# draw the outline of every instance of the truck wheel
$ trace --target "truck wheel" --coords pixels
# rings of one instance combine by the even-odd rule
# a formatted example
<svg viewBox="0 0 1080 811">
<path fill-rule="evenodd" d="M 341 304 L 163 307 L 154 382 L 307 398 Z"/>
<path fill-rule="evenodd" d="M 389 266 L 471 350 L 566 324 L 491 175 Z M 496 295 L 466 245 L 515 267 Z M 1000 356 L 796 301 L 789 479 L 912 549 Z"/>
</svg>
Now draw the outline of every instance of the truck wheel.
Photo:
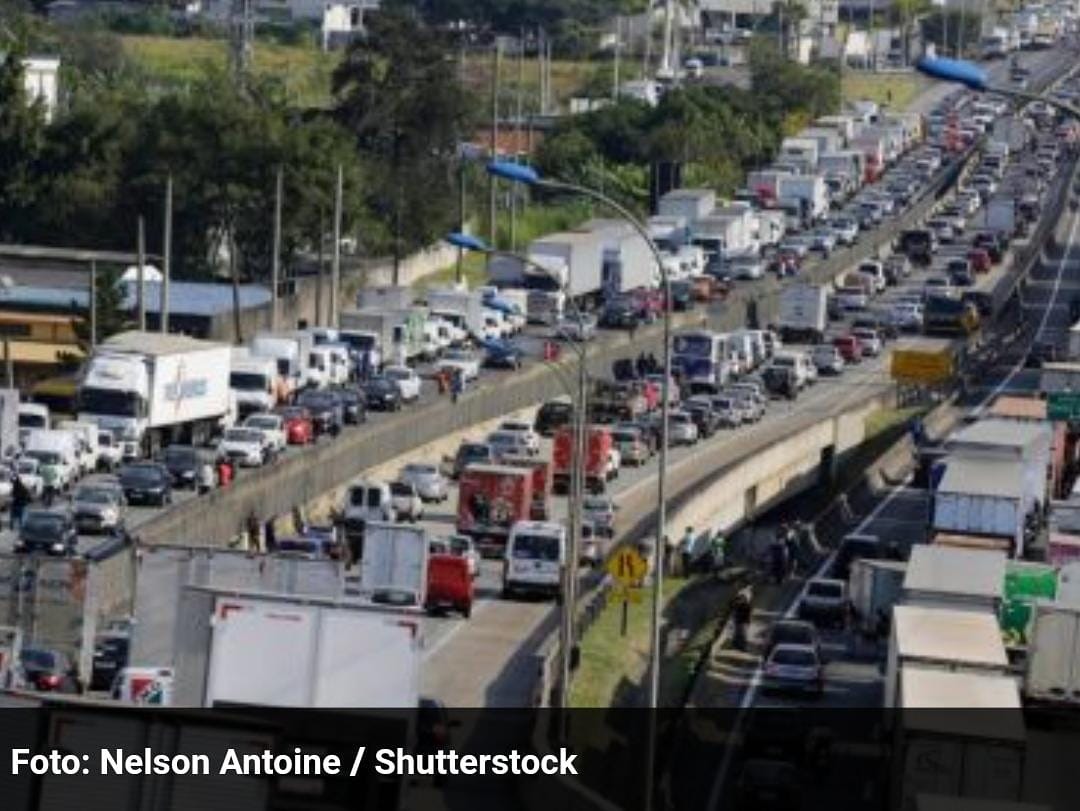
<svg viewBox="0 0 1080 811">
<path fill-rule="evenodd" d="M 472 606 L 471 603 L 467 603 L 460 607 L 461 614 L 464 619 L 470 619 L 471 615 L 471 610 Z"/>
</svg>

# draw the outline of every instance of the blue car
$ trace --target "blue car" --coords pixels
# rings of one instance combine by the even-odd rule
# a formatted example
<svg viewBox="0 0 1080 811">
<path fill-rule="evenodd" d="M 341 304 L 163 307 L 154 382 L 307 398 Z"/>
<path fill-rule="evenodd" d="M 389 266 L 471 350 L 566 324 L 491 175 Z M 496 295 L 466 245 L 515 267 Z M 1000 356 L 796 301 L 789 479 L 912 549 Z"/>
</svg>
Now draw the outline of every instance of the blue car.
<svg viewBox="0 0 1080 811">
<path fill-rule="evenodd" d="M 493 340 L 486 340 L 481 343 L 485 351 L 483 365 L 488 368 L 495 368 L 516 370 L 520 368 L 524 355 L 518 347 L 508 342 Z"/>
</svg>

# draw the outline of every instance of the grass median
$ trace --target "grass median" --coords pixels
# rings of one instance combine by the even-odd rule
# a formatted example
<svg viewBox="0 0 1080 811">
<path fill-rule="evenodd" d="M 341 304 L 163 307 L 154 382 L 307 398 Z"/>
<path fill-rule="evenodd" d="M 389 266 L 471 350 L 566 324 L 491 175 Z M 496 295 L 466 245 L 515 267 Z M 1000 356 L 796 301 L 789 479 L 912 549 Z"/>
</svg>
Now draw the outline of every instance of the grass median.
<svg viewBox="0 0 1080 811">
<path fill-rule="evenodd" d="M 870 100 L 894 110 L 906 110 L 923 88 L 924 82 L 920 77 L 910 72 L 898 73 L 878 73 L 859 71 L 845 71 L 842 78 L 842 94 L 844 101 L 849 102 L 861 100 Z"/>
</svg>

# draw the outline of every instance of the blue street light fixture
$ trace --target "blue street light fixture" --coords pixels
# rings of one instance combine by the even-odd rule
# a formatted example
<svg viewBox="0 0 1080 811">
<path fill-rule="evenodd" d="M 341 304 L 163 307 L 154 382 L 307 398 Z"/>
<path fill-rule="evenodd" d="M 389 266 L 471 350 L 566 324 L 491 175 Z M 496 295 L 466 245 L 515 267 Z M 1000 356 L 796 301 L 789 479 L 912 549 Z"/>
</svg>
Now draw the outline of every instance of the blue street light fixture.
<svg viewBox="0 0 1080 811">
<path fill-rule="evenodd" d="M 487 165 L 488 173 L 498 178 L 527 185 L 546 185 L 546 183 L 532 167 L 526 164 L 503 161 L 494 161 Z"/>
<path fill-rule="evenodd" d="M 492 249 L 488 246 L 486 242 L 478 237 L 468 234 L 460 232 L 449 233 L 444 240 L 453 246 L 465 250 L 474 251 L 482 253 L 490 253 Z"/>
</svg>

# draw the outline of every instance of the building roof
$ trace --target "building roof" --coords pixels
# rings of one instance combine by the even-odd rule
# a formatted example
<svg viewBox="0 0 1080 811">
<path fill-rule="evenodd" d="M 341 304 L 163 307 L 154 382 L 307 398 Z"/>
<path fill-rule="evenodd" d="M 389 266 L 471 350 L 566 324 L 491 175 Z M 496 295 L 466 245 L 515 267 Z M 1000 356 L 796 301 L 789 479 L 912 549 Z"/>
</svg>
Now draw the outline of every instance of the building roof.
<svg viewBox="0 0 1080 811">
<path fill-rule="evenodd" d="M 170 285 L 170 314 L 180 316 L 211 316 L 229 312 L 233 307 L 231 285 L 208 282 L 172 281 Z M 0 289 L 0 306 L 19 307 L 53 310 L 87 310 L 89 301 L 88 288 L 57 288 L 33 285 L 18 285 L 8 290 Z M 246 284 L 239 286 L 240 309 L 250 309 L 268 305 L 271 297 L 269 289 L 260 285 Z M 147 313 L 160 312 L 160 282 L 145 282 Z M 137 304 L 135 292 L 136 281 L 124 283 L 126 290 L 124 306 L 132 310 Z"/>
<path fill-rule="evenodd" d="M 945 445 L 950 448 L 959 445 L 974 445 L 1025 448 L 1047 435 L 1047 426 L 1034 423 L 1018 423 L 1017 421 L 999 418 L 989 418 L 980 420 L 955 432 Z"/>
<path fill-rule="evenodd" d="M 1024 493 L 1024 464 L 1021 460 L 972 459 L 950 453 L 946 458 L 944 475 L 937 489 L 939 493 L 954 493 L 978 496 L 986 496 L 1006 498 L 1020 498 Z"/>
<path fill-rule="evenodd" d="M 0 311 L 0 323 L 14 324 L 24 324 L 31 321 L 36 324 L 69 325 L 80 323 L 84 320 L 82 316 L 46 313 L 22 313 L 15 311 Z"/>
<path fill-rule="evenodd" d="M 997 618 L 993 613 L 903 605 L 898 605 L 894 607 L 893 623 L 898 652 L 902 658 L 908 658 L 1006 669 L 1008 663 Z"/>
<path fill-rule="evenodd" d="M 84 358 L 84 352 L 78 345 L 46 342 L 13 340 L 10 344 L 11 357 L 13 362 L 19 364 L 33 364 L 54 365 L 71 358 Z"/>
<path fill-rule="evenodd" d="M 115 334 L 99 345 L 104 348 L 121 352 L 136 352 L 151 355 L 166 355 L 189 351 L 200 350 L 222 345 L 214 342 L 200 340 L 183 335 L 170 333 L 146 332 L 132 330 Z"/>
<path fill-rule="evenodd" d="M 963 549 L 944 546 L 916 545 L 912 549 L 903 586 L 906 591 L 913 592 L 949 594 L 964 596 L 995 598 L 1001 597 L 1004 585 L 1007 556 L 1002 552 Z"/>
<path fill-rule="evenodd" d="M 1041 399 L 1009 395 L 1004 395 L 997 398 L 991 408 L 990 412 L 993 417 L 1038 420 L 1047 420 L 1047 402 Z"/>
</svg>

